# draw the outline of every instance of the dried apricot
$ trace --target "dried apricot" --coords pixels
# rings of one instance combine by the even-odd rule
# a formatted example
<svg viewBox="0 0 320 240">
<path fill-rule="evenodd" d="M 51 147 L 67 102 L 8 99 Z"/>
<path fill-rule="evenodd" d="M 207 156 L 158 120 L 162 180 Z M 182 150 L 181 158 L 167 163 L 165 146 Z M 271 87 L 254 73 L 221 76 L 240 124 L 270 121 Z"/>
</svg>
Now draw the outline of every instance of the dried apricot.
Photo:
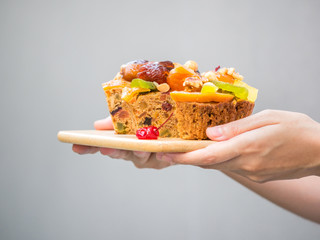
<svg viewBox="0 0 320 240">
<path fill-rule="evenodd" d="M 216 76 L 218 80 L 224 82 L 228 83 L 233 84 L 235 80 L 234 79 L 231 75 L 218 73 L 217 74 Z"/>
<path fill-rule="evenodd" d="M 184 90 L 183 81 L 188 77 L 200 77 L 193 71 L 188 69 L 183 66 L 179 65 L 181 66 L 178 66 L 172 70 L 170 72 L 167 79 L 167 83 L 168 83 L 171 89 L 171 90 L 180 91 Z"/>
</svg>

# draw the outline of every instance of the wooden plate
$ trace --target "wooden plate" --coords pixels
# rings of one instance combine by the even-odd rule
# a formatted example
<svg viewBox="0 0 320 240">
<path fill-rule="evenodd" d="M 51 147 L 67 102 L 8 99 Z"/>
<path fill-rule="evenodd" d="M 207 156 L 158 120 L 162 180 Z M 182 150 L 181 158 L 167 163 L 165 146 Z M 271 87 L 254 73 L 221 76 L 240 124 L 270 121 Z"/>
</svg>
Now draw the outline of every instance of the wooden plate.
<svg viewBox="0 0 320 240">
<path fill-rule="evenodd" d="M 137 139 L 135 135 L 125 135 L 115 134 L 113 130 L 106 130 L 102 131 L 94 130 L 74 130 L 72 131 L 60 131 L 58 134 L 58 139 L 62 142 L 83 145 L 99 147 L 114 148 L 119 149 L 139 151 L 154 152 L 187 152 L 203 148 L 215 142 L 214 141 L 208 140 L 184 140 L 176 138 L 160 138 L 156 140 L 141 140 Z"/>
</svg>

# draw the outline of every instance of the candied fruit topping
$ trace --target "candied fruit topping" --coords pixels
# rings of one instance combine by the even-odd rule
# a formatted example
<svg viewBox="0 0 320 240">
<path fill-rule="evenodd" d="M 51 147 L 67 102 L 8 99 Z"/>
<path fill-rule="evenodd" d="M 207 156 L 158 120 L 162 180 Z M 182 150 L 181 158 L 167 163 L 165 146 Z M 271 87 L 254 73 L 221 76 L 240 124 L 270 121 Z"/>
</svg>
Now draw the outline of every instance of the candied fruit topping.
<svg viewBox="0 0 320 240">
<path fill-rule="evenodd" d="M 205 83 L 201 89 L 201 93 L 215 93 L 219 88 L 211 82 L 206 82 L 208 83 Z"/>
<path fill-rule="evenodd" d="M 157 88 L 156 85 L 152 82 L 141 80 L 143 79 L 135 78 L 137 79 L 133 79 L 130 85 L 133 89 L 135 87 L 138 88 L 143 88 L 147 89 L 154 90 Z"/>
<path fill-rule="evenodd" d="M 157 82 L 159 84 L 165 83 L 167 82 L 167 78 L 170 70 L 173 66 L 173 62 L 171 67 L 169 61 L 166 62 L 150 62 L 140 67 L 140 69 L 138 73 L 137 72 L 137 77 L 146 81 L 155 82 Z"/>
<path fill-rule="evenodd" d="M 168 70 L 169 71 L 173 69 L 174 67 L 174 66 L 173 62 L 169 61 L 161 61 L 163 62 L 159 62 L 159 64 L 167 68 Z"/>
<path fill-rule="evenodd" d="M 224 74 L 217 73 L 217 79 L 220 81 L 232 84 L 234 83 L 234 79 L 232 75 Z"/>
<path fill-rule="evenodd" d="M 189 77 L 194 77 L 199 78 L 199 75 L 194 72 L 194 71 L 189 69 L 185 67 L 180 65 L 181 66 L 178 66 L 172 70 L 171 70 L 167 79 L 167 83 L 168 83 L 172 91 L 180 91 L 184 90 L 184 88 L 183 84 L 186 78 Z"/>
<path fill-rule="evenodd" d="M 147 89 L 143 88 L 130 88 L 127 87 L 123 88 L 122 92 L 122 96 L 121 98 L 125 101 L 129 103 L 130 102 L 134 101 L 135 97 L 140 93 L 145 92 L 149 92 L 152 90 L 145 88 Z"/>
<path fill-rule="evenodd" d="M 146 60 L 135 60 L 130 62 L 129 62 L 121 67 L 120 73 L 123 77 L 123 79 L 127 81 L 131 81 L 135 78 L 137 78 L 137 74 L 139 73 L 141 66 L 142 66 L 148 63 L 148 61 Z"/>
<path fill-rule="evenodd" d="M 171 96 L 174 101 L 179 102 L 203 102 L 201 103 L 210 102 L 228 102 L 233 100 L 234 98 L 235 97 L 231 94 L 223 93 L 214 92 L 216 93 L 209 93 L 191 92 L 175 91 L 170 93 Z"/>
<path fill-rule="evenodd" d="M 240 86 L 236 86 L 232 84 L 220 81 L 214 80 L 213 83 L 215 85 L 221 89 L 226 91 L 231 92 L 237 97 L 241 99 L 246 100 L 248 96 L 248 91 L 246 87 Z"/>
</svg>

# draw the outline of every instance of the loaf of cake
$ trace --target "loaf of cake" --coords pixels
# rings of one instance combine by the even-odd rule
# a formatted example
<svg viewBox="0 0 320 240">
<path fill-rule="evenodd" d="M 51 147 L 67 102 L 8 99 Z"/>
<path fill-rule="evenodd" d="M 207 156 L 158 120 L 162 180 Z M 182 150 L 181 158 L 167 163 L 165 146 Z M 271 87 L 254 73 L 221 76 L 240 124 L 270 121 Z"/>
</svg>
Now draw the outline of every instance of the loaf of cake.
<svg viewBox="0 0 320 240">
<path fill-rule="evenodd" d="M 220 68 L 220 66 L 213 70 L 200 74 L 197 63 L 193 61 L 188 61 L 183 65 L 169 61 L 157 62 L 152 62 L 144 60 L 136 60 L 121 66 L 120 71 L 112 80 L 102 84 L 107 100 L 109 111 L 117 134 L 136 134 L 139 129 L 151 126 L 159 127 L 159 137 L 170 138 L 168 137 L 187 139 L 207 139 L 206 128 L 223 124 L 249 116 L 252 113 L 257 95 L 257 90 L 243 82 L 243 77 L 232 68 Z"/>
</svg>

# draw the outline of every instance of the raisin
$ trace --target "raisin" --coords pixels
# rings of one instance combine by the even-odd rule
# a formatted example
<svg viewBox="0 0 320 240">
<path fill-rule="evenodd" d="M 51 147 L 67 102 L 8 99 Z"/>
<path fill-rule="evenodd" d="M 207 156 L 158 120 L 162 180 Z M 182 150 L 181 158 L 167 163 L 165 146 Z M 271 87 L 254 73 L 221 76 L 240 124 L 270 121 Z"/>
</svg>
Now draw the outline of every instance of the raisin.
<svg viewBox="0 0 320 240">
<path fill-rule="evenodd" d="M 168 102 L 166 101 L 162 103 L 162 108 L 164 111 L 168 111 L 172 110 L 172 105 Z"/>
<path fill-rule="evenodd" d="M 149 125 L 147 126 L 151 125 L 152 117 L 146 117 L 144 122 L 142 123 L 145 125 Z"/>
<path fill-rule="evenodd" d="M 110 113 L 112 116 L 116 114 L 116 113 L 122 109 L 122 107 L 117 107 L 117 108 L 110 112 Z"/>
<path fill-rule="evenodd" d="M 150 81 L 152 82 L 154 81 L 158 83 L 159 84 L 166 83 L 167 77 L 169 73 L 169 72 L 168 68 L 164 66 L 157 62 L 153 62 L 155 63 L 148 63 L 144 65 L 141 66 L 137 75 L 137 77 L 142 79 L 146 81 Z"/>
</svg>

